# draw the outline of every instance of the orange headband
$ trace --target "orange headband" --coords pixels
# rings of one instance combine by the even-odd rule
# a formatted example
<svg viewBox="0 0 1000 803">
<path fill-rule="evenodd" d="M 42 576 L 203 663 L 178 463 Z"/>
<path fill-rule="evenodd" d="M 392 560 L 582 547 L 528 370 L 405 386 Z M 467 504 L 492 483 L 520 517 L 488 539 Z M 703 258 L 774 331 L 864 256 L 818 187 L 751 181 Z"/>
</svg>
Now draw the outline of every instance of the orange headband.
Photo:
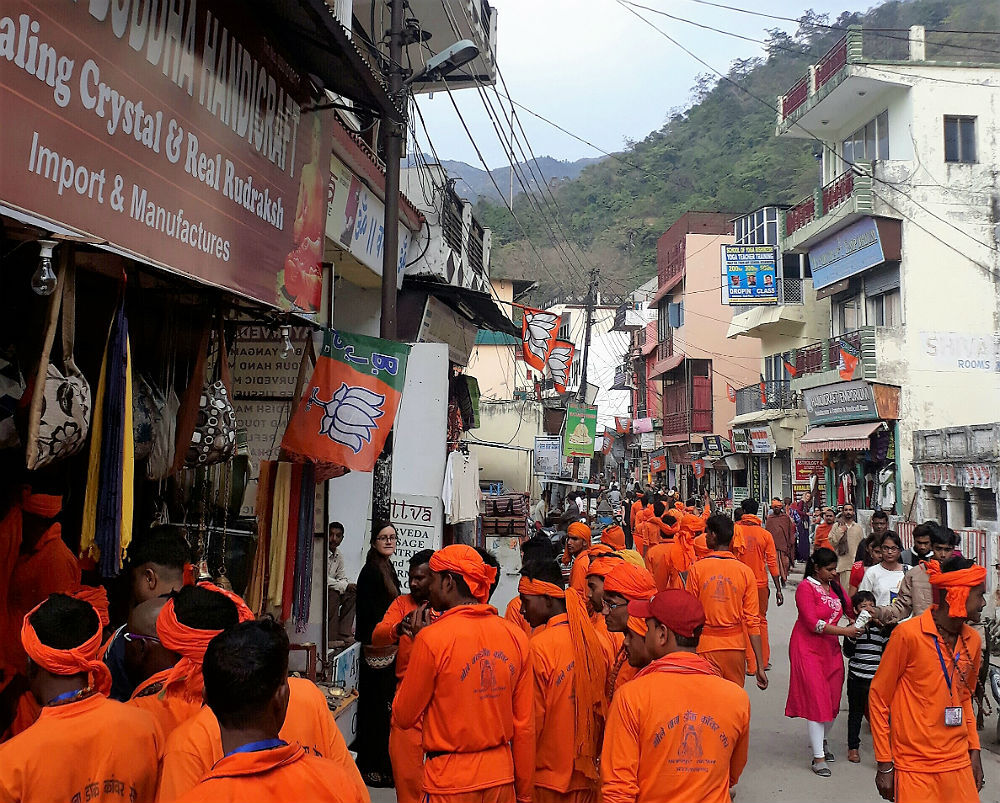
<svg viewBox="0 0 1000 803">
<path fill-rule="evenodd" d="M 648 630 L 646 620 L 630 615 L 627 621 L 627 628 L 636 634 L 644 637 Z"/>
<path fill-rule="evenodd" d="M 631 600 L 648 600 L 657 593 L 657 588 L 653 577 L 647 569 L 638 567 L 624 561 L 619 563 L 605 578 L 605 584 L 604 589 L 606 593 L 617 593 Z"/>
<path fill-rule="evenodd" d="M 985 582 L 987 574 L 985 567 L 975 565 L 969 568 L 945 573 L 941 572 L 939 561 L 934 560 L 921 562 L 927 573 L 931 586 L 936 589 L 947 589 L 946 598 L 949 608 L 949 616 L 964 619 L 968 618 L 967 607 L 967 601 L 971 589 Z"/>
<path fill-rule="evenodd" d="M 625 536 L 624 531 L 619 525 L 612 525 L 603 530 L 601 536 L 601 542 L 617 550 L 625 548 Z"/>
<path fill-rule="evenodd" d="M 567 526 L 567 534 L 576 537 L 582 538 L 589 543 L 592 536 L 591 528 L 582 522 L 574 521 Z"/>
<path fill-rule="evenodd" d="M 59 514 L 62 508 L 62 497 L 57 495 L 53 495 L 33 493 L 30 489 L 25 489 L 22 494 L 21 508 L 25 512 L 49 519 L 53 518 Z"/>
<path fill-rule="evenodd" d="M 91 676 L 93 686 L 101 694 L 107 696 L 111 687 L 111 677 L 110 670 L 98 657 L 102 641 L 103 629 L 100 625 L 92 637 L 77 647 L 69 649 L 58 649 L 42 644 L 30 622 L 31 617 L 45 602 L 43 601 L 24 617 L 21 632 L 21 640 L 27 656 L 38 665 L 53 674 L 67 676 L 85 673 Z"/>
<path fill-rule="evenodd" d="M 429 562 L 429 568 L 436 572 L 453 572 L 462 576 L 474 598 L 484 605 L 488 600 L 491 586 L 496 577 L 496 568 L 486 565 L 477 551 L 469 545 L 453 544 L 435 552 Z"/>
<path fill-rule="evenodd" d="M 108 626 L 110 622 L 109 609 L 109 603 L 106 589 L 102 586 L 81 586 L 72 596 L 77 599 L 87 602 L 92 605 L 97 612 L 100 618 L 102 627 Z"/>
<path fill-rule="evenodd" d="M 245 602 L 242 597 L 231 591 L 222 588 L 208 581 L 203 581 L 196 584 L 200 587 L 223 595 L 232 601 L 236 607 L 240 623 L 252 621 L 256 618 L 252 611 Z"/>
<path fill-rule="evenodd" d="M 587 576 L 598 576 L 604 578 L 617 566 L 624 562 L 620 557 L 612 557 L 607 554 L 598 554 L 598 556 L 591 559 L 587 572 Z"/>
<path fill-rule="evenodd" d="M 521 577 L 518 587 L 518 593 L 523 595 L 532 596 L 544 596 L 562 599 L 566 599 L 566 591 L 555 584 L 536 579 L 530 579 L 526 577 Z"/>
</svg>

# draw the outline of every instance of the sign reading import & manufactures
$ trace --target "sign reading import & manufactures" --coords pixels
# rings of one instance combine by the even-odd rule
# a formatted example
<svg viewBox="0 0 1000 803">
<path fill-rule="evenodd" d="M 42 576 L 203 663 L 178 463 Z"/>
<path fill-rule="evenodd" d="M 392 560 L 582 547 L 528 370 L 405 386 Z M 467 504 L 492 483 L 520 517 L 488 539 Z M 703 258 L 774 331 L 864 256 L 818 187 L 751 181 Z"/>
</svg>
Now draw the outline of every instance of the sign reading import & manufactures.
<svg viewBox="0 0 1000 803">
<path fill-rule="evenodd" d="M 0 25 L 0 153 L 0 191 L 4 202 L 32 214 L 82 231 L 148 262 L 271 304 L 311 312 L 318 310 L 322 292 L 322 254 L 333 123 L 325 114 L 306 114 L 301 106 L 311 98 L 312 85 L 280 56 L 246 10 L 234 0 L 97 0 L 76 2 L 45 0 L 5 0 Z"/>
</svg>

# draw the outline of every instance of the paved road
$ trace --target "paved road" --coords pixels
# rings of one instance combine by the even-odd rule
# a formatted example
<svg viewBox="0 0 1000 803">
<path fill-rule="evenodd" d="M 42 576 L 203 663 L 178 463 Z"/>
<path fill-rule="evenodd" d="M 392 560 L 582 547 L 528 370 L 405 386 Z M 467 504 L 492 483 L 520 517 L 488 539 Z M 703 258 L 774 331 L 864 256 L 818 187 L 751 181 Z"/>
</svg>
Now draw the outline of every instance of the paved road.
<svg viewBox="0 0 1000 803">
<path fill-rule="evenodd" d="M 832 766 L 833 776 L 826 779 L 815 776 L 809 769 L 811 751 L 804 722 L 785 718 L 784 708 L 788 685 L 787 643 L 794 620 L 794 588 L 789 588 L 784 607 L 776 608 L 772 596 L 769 616 L 773 670 L 769 673 L 770 689 L 761 693 L 753 683 L 748 684 L 752 705 L 752 726 L 749 762 L 737 790 L 736 803 L 874 803 L 880 800 L 874 788 L 875 766 L 871 749 L 871 737 L 866 724 L 862 728 L 862 762 L 857 766 L 846 761 L 846 735 L 847 703 L 844 697 L 840 714 L 832 730 L 830 744 L 838 760 Z M 1000 803 L 1000 756 L 983 750 L 983 764 L 987 783 L 981 795 L 982 803 Z M 394 803 L 395 797 L 391 790 L 372 790 L 372 803 Z M 984 744 L 993 739 L 996 718 L 994 713 L 983 734 Z"/>
</svg>

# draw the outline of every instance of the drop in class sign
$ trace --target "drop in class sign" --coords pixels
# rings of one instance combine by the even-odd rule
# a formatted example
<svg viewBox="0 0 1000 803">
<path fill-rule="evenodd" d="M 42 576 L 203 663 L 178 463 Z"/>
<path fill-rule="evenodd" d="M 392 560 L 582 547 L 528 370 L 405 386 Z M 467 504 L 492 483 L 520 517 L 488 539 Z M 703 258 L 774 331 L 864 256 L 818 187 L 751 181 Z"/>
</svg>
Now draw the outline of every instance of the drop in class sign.
<svg viewBox="0 0 1000 803">
<path fill-rule="evenodd" d="M 723 244 L 721 248 L 722 264 L 722 303 L 730 305 L 758 305 L 778 303 L 778 248 L 770 245 L 757 245 Z"/>
</svg>

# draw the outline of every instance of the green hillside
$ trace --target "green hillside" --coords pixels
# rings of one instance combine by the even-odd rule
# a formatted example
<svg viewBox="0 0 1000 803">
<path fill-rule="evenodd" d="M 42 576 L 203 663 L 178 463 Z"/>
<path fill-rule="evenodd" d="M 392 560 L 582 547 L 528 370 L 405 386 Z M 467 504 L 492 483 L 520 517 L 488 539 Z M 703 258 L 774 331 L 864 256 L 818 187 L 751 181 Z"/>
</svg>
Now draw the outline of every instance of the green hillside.
<svg viewBox="0 0 1000 803">
<path fill-rule="evenodd" d="M 733 62 L 726 81 L 711 73 L 698 77 L 688 108 L 668 113 L 665 125 L 616 156 L 586 168 L 579 178 L 554 187 L 561 225 L 572 241 L 585 251 L 588 260 L 601 266 L 604 293 L 617 293 L 637 286 L 655 273 L 655 243 L 660 234 L 687 210 L 745 212 L 765 204 L 794 202 L 812 191 L 820 173 L 812 142 L 777 140 L 773 135 L 776 117 L 775 98 L 785 91 L 843 35 L 840 29 L 852 24 L 898 31 L 887 35 L 887 41 L 898 40 L 912 24 L 953 31 L 1000 31 L 1000 3 L 977 0 L 898 0 L 881 5 L 863 14 L 844 13 L 834 20 L 806 11 L 794 36 L 774 28 L 767 33 L 767 56 Z M 548 196 L 548 206 L 522 198 L 514 210 L 545 265 L 541 265 L 506 207 L 480 202 L 476 216 L 493 229 L 494 243 L 492 262 L 494 275 L 540 280 L 536 301 L 563 294 L 584 292 L 578 267 L 571 273 L 552 242 L 567 252 L 561 233 L 552 221 L 554 206 Z M 644 11 L 659 26 L 670 31 L 664 20 Z"/>
</svg>

